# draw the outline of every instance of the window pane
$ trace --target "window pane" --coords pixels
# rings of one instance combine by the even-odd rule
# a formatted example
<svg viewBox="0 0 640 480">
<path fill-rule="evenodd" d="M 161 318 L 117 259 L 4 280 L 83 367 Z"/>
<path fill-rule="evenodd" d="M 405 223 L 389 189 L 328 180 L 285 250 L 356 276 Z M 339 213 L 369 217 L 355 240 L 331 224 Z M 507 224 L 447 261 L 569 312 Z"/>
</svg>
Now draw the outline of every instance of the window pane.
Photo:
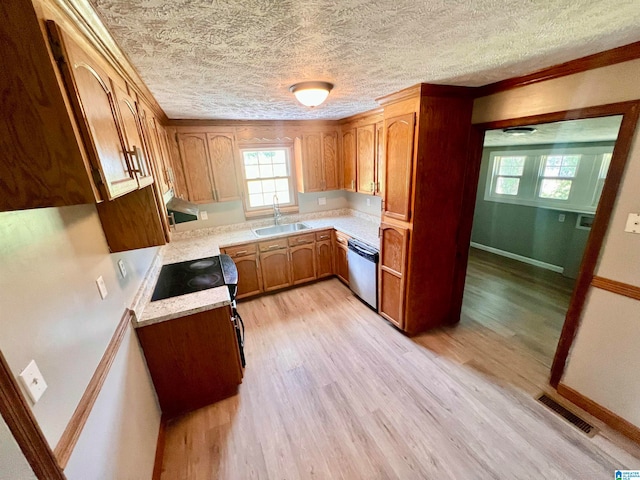
<svg viewBox="0 0 640 480">
<path fill-rule="evenodd" d="M 572 185 L 572 180 L 548 179 L 543 179 L 541 183 L 539 195 L 540 198 L 556 199 L 561 200 L 568 200 Z"/>
<path fill-rule="evenodd" d="M 277 192 L 279 203 L 288 203 L 292 200 L 290 200 L 290 195 L 288 190 L 282 190 L 284 191 L 279 191 Z"/>
<path fill-rule="evenodd" d="M 288 176 L 287 168 L 286 164 L 277 164 L 273 166 L 273 176 L 277 177 L 281 177 Z"/>
<path fill-rule="evenodd" d="M 559 176 L 562 177 L 566 177 L 571 178 L 575 177 L 577 169 L 577 167 L 565 166 L 564 166 L 560 168 Z"/>
<path fill-rule="evenodd" d="M 265 177 L 273 177 L 273 167 L 270 165 L 263 165 L 262 163 L 259 167 L 260 171 L 260 177 L 264 178 Z"/>
<path fill-rule="evenodd" d="M 498 177 L 496 184 L 496 193 L 506 195 L 517 195 L 518 192 L 520 179 L 518 178 Z"/>
<path fill-rule="evenodd" d="M 250 195 L 249 198 L 250 207 L 258 207 L 263 206 L 265 205 L 264 201 L 263 196 L 262 194 L 253 194 L 255 195 Z"/>
<path fill-rule="evenodd" d="M 562 165 L 562 156 L 547 156 L 546 162 L 546 166 L 556 166 L 558 167 Z"/>
<path fill-rule="evenodd" d="M 283 150 L 277 150 L 273 153 L 275 153 L 273 157 L 273 163 L 280 163 L 278 164 L 286 163 L 286 158 L 285 151 Z"/>
<path fill-rule="evenodd" d="M 548 177 L 555 177 L 559 176 L 560 171 L 560 167 L 558 166 L 547 166 L 544 171 L 543 176 Z"/>
<path fill-rule="evenodd" d="M 248 191 L 250 195 L 253 194 L 258 194 L 262 193 L 262 182 L 260 181 L 251 181 L 249 182 L 248 183 Z"/>
<path fill-rule="evenodd" d="M 577 167 L 579 163 L 581 156 L 582 155 L 569 155 L 563 157 L 562 165 L 565 166 L 570 166 Z"/>
<path fill-rule="evenodd" d="M 246 178 L 248 179 L 252 179 L 259 178 L 260 176 L 259 166 L 246 166 L 245 168 Z"/>
<path fill-rule="evenodd" d="M 274 156 L 276 152 L 270 151 L 260 151 L 259 154 L 259 163 L 262 164 L 271 164 Z"/>
<path fill-rule="evenodd" d="M 243 152 L 244 162 L 245 165 L 255 165 L 258 163 L 258 159 L 257 152 Z"/>
<path fill-rule="evenodd" d="M 276 189 L 275 184 L 275 180 L 263 180 L 262 183 L 262 187 L 264 194 L 269 193 L 272 195 L 275 193 Z"/>
<path fill-rule="evenodd" d="M 521 176 L 523 172 L 526 157 L 522 156 L 523 157 L 499 157 L 499 162 L 498 175 Z"/>
<path fill-rule="evenodd" d="M 287 179 L 278 179 L 276 180 L 275 181 L 275 187 L 277 191 L 287 191 L 288 193 L 289 187 L 289 183 Z"/>
</svg>

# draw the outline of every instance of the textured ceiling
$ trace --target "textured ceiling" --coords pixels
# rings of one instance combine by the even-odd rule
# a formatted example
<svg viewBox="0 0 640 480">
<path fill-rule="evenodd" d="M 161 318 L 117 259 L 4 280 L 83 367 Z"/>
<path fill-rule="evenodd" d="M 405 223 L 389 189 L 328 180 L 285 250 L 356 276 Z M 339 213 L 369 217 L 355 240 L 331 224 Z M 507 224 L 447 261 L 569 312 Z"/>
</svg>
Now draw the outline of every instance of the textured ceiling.
<svg viewBox="0 0 640 480">
<path fill-rule="evenodd" d="M 617 137 L 622 118 L 622 116 L 611 116 L 598 118 L 556 122 L 543 124 L 531 125 L 537 129 L 535 133 L 524 136 L 514 136 L 506 134 L 500 129 L 487 131 L 485 135 L 484 146 L 534 145 L 585 142 L 614 141 Z"/>
<path fill-rule="evenodd" d="M 638 0 L 523 0 L 512 2 L 495 0 L 99 0 L 90 0 L 112 35 L 140 73 L 169 118 L 240 119 L 337 119 L 377 107 L 376 98 L 421 82 L 476 86 L 532 72 L 552 65 L 640 40 L 640 9 Z M 325 105 L 312 109 L 300 106 L 288 91 L 290 85 L 303 80 L 327 80 L 336 85 Z"/>
</svg>

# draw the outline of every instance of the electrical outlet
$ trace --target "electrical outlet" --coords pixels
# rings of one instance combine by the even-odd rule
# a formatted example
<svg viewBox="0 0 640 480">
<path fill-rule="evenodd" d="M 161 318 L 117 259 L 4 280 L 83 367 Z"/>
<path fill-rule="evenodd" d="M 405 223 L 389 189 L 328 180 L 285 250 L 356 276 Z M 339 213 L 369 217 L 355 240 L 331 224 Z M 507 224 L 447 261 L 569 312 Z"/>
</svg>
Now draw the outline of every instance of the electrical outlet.
<svg viewBox="0 0 640 480">
<path fill-rule="evenodd" d="M 47 388 L 47 384 L 33 359 L 19 375 L 19 377 L 27 393 L 34 404 L 38 402 L 44 392 Z"/>
<path fill-rule="evenodd" d="M 204 211 L 200 211 L 200 220 L 208 220 L 208 212 Z"/>
<path fill-rule="evenodd" d="M 625 228 L 625 232 L 640 234 L 640 214 L 630 213 L 627 220 Z"/>
<path fill-rule="evenodd" d="M 558 219 L 558 221 L 562 223 L 565 222 L 566 216 L 565 214 L 559 214 Z"/>
<path fill-rule="evenodd" d="M 318 205 L 326 205 L 326 197 L 319 197 L 318 200 Z"/>
<path fill-rule="evenodd" d="M 106 285 L 102 276 L 99 276 L 96 280 L 97 287 L 99 291 L 100 295 L 102 299 L 105 299 L 108 294 L 107 290 Z"/>
<path fill-rule="evenodd" d="M 122 259 L 121 259 L 117 262 L 119 270 L 123 279 L 126 278 L 127 274 L 127 272 L 126 268 Z"/>
</svg>

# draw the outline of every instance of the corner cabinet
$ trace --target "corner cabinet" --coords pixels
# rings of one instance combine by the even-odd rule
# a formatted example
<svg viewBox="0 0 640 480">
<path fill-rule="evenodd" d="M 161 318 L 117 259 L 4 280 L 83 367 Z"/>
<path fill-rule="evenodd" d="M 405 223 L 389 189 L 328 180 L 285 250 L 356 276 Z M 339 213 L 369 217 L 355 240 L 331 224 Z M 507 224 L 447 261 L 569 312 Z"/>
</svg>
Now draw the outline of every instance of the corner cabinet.
<svg viewBox="0 0 640 480">
<path fill-rule="evenodd" d="M 301 138 L 296 138 L 294 142 L 294 154 L 297 173 L 297 186 L 299 192 L 306 193 L 340 189 L 339 176 L 339 161 L 337 144 L 338 132 L 316 132 L 303 134 Z"/>
</svg>

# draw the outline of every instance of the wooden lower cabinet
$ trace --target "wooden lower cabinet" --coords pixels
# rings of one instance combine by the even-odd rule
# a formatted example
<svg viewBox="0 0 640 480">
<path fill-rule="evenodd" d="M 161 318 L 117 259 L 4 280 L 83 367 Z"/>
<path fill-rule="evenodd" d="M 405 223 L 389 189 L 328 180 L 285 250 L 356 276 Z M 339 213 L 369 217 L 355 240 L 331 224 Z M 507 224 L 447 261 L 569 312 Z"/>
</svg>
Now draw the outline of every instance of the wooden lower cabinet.
<svg viewBox="0 0 640 480">
<path fill-rule="evenodd" d="M 315 243 L 308 243 L 290 248 L 291 272 L 292 285 L 294 285 L 311 281 L 317 278 L 316 273 Z"/>
<path fill-rule="evenodd" d="M 348 248 L 344 247 L 337 243 L 335 251 L 335 273 L 341 281 L 348 285 L 349 283 L 348 256 L 347 256 Z"/>
<path fill-rule="evenodd" d="M 226 306 L 139 328 L 136 331 L 145 356 L 163 414 L 169 417 L 194 410 L 235 394 L 243 376 L 236 334 L 231 319 L 231 307 Z"/>
<path fill-rule="evenodd" d="M 409 235 L 409 229 L 405 227 L 382 223 L 380 229 L 381 245 L 378 289 L 379 307 L 379 314 L 399 327 L 404 328 L 406 270 Z"/>
<path fill-rule="evenodd" d="M 317 278 L 321 278 L 333 275 L 332 248 L 331 240 L 318 241 L 315 245 L 316 263 L 316 270 Z"/>
<path fill-rule="evenodd" d="M 256 295 L 263 292 L 262 278 L 257 243 L 250 244 L 231 247 L 221 249 L 221 253 L 231 256 L 236 265 L 238 272 L 238 289 L 236 298 L 239 299 Z"/>
<path fill-rule="evenodd" d="M 290 270 L 290 266 L 289 251 L 287 247 L 280 249 L 260 253 L 260 258 L 262 273 L 263 286 L 265 292 L 287 287 L 292 285 Z"/>
</svg>

